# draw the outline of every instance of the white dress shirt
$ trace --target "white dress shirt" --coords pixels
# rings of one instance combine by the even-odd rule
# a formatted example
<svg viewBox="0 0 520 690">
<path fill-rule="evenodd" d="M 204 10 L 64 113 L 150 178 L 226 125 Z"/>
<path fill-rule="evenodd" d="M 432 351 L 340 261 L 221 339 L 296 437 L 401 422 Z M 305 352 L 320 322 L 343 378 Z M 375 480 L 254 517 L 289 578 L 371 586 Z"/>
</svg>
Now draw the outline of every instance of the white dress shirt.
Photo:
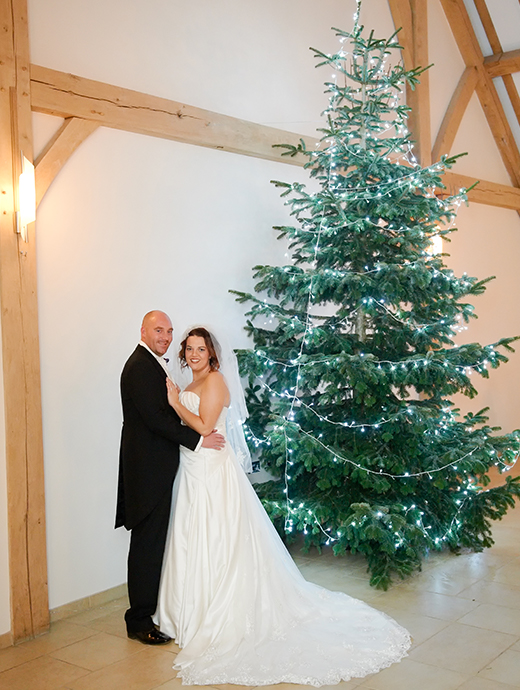
<svg viewBox="0 0 520 690">
<path fill-rule="evenodd" d="M 140 340 L 139 344 L 147 350 L 161 365 L 165 371 L 168 377 L 173 381 L 170 370 L 169 370 L 167 361 L 165 358 L 154 353 L 146 343 Z"/>
</svg>

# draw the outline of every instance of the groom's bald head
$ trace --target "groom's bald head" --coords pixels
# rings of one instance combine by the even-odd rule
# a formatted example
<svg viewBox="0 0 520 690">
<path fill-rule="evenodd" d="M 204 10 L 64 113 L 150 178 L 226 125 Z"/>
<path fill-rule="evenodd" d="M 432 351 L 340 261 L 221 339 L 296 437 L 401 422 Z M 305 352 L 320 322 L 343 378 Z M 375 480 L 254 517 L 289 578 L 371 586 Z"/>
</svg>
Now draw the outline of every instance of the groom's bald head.
<svg viewBox="0 0 520 690">
<path fill-rule="evenodd" d="M 141 339 L 156 355 L 161 356 L 165 354 L 171 344 L 173 335 L 173 329 L 170 318 L 162 311 L 154 310 L 149 312 L 144 316 L 141 327 Z"/>
</svg>

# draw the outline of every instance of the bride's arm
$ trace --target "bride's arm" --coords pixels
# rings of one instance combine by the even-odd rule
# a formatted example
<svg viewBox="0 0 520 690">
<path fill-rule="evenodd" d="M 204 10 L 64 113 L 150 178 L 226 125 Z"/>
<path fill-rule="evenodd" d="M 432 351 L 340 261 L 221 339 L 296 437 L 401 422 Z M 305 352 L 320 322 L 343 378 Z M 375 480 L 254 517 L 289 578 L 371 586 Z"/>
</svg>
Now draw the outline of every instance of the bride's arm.
<svg viewBox="0 0 520 690">
<path fill-rule="evenodd" d="M 168 396 L 168 400 L 179 416 L 186 424 L 203 436 L 205 436 L 213 431 L 216 422 L 228 398 L 228 392 L 226 384 L 221 374 L 217 372 L 209 374 L 200 392 L 200 396 L 199 415 L 192 413 L 180 402 L 177 389 L 171 381 L 167 378 Z"/>
</svg>

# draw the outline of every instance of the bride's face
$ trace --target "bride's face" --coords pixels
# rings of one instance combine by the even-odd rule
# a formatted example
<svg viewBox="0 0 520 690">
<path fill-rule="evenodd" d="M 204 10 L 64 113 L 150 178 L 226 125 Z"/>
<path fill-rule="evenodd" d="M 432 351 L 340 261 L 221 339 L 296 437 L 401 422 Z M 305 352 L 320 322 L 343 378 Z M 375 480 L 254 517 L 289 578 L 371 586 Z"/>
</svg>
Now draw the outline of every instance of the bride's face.
<svg viewBox="0 0 520 690">
<path fill-rule="evenodd" d="M 193 372 L 204 371 L 207 367 L 209 370 L 209 364 L 210 354 L 206 345 L 204 338 L 199 336 L 189 336 L 187 340 L 185 352 L 185 358 L 188 365 Z"/>
</svg>

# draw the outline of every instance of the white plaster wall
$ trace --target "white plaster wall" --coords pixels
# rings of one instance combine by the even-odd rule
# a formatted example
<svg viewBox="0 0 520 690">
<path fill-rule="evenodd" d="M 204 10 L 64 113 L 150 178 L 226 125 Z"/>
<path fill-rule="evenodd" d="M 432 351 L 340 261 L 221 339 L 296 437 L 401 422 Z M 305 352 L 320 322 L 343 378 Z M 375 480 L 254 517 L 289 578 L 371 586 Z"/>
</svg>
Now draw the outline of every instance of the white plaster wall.
<svg viewBox="0 0 520 690">
<path fill-rule="evenodd" d="M 9 569 L 8 532 L 7 515 L 6 459 L 5 438 L 4 395 L 3 369 L 0 366 L 0 635 L 10 632 L 11 626 L 10 603 Z M 0 362 L 2 357 L 2 348 L 1 331 L 0 334 Z"/>
<path fill-rule="evenodd" d="M 38 261 L 50 602 L 51 608 L 119 584 L 125 580 L 127 534 L 113 529 L 120 419 L 119 372 L 138 339 L 141 316 L 149 309 L 160 308 L 171 314 L 177 331 L 195 320 L 223 324 L 235 346 L 245 345 L 243 306 L 236 304 L 227 289 L 252 289 L 251 267 L 257 263 L 283 261 L 284 250 L 271 227 L 286 221 L 286 211 L 270 179 L 303 180 L 307 177 L 297 168 L 102 128 L 81 146 L 53 184 L 38 211 Z M 29 4 L 32 62 L 294 130 L 313 133 L 324 104 L 322 82 L 328 75 L 316 72 L 309 44 L 334 50 L 338 44 L 329 26 L 351 23 L 355 3 L 333 0 L 253 3 L 236 0 L 196 2 L 92 2 L 39 0 Z M 59 123 L 56 118 L 34 116 L 36 150 L 41 147 Z"/>
<path fill-rule="evenodd" d="M 460 230 L 452 236 L 452 242 L 446 247 L 451 256 L 449 264 L 458 275 L 464 272 L 482 279 L 491 276 L 497 276 L 488 286 L 484 294 L 471 300 L 478 318 L 470 320 L 467 330 L 460 333 L 456 342 L 465 343 L 469 342 L 492 343 L 505 336 L 520 336 L 520 278 L 518 270 L 518 257 L 520 253 L 520 223 L 518 214 L 513 211 L 474 204 L 460 209 L 457 224 Z M 462 413 L 475 412 L 485 407 L 490 406 L 488 414 L 491 425 L 501 427 L 506 432 L 520 428 L 520 404 L 518 392 L 520 384 L 520 341 L 513 345 L 517 352 L 510 354 L 501 349 L 510 359 L 509 363 L 501 366 L 496 370 L 490 369 L 490 377 L 486 380 L 475 373 L 473 382 L 479 394 L 471 400 L 461 395 L 454 398 Z"/>
<path fill-rule="evenodd" d="M 245 345 L 243 308 L 226 291 L 252 288 L 251 267 L 258 263 L 284 262 L 284 250 L 270 226 L 286 222 L 286 211 L 269 179 L 305 180 L 304 172 L 294 167 L 101 128 L 80 147 L 56 179 L 39 208 L 37 223 L 38 265 L 50 604 L 52 608 L 124 582 L 127 534 L 113 529 L 120 422 L 119 372 L 136 343 L 142 314 L 155 307 L 171 313 L 177 331 L 195 320 L 223 324 L 234 346 Z M 28 0 L 32 62 L 297 132 L 313 134 L 324 102 L 322 82 L 330 75 L 315 68 L 309 44 L 327 51 L 338 47 L 330 26 L 351 27 L 355 0 L 202 0 L 192 3 L 170 0 Z M 460 243 L 451 261 L 462 271 L 472 272 L 469 250 L 477 233 L 483 243 L 501 241 L 493 271 L 508 276 L 497 282 L 498 295 L 518 294 L 518 280 L 512 260 L 502 266 L 502 256 L 511 258 L 520 226 L 517 214 L 476 207 L 460 218 Z M 436 91 L 432 124 L 435 134 L 461 68 L 437 37 L 431 81 Z M 498 176 L 504 174 L 477 107 L 468 115 L 467 128 L 474 128 L 463 141 L 481 168 L 486 160 Z M 486 342 L 520 330 L 518 314 L 511 308 L 496 322 L 493 305 L 483 304 L 478 338 Z M 511 403 L 499 409 L 507 418 L 503 426 L 518 426 L 514 392 L 520 377 L 519 364 L 512 363 L 497 387 L 483 392 L 479 408 L 491 397 L 500 398 L 506 389 Z M 393 32 L 387 0 L 365 0 L 363 21 L 383 36 Z M 36 149 L 41 148 L 60 121 L 40 114 L 34 117 Z M 433 9 L 432 29 L 449 41 L 443 16 Z M 497 223 L 507 223 L 507 233 L 490 233 Z M 475 267 L 487 274 L 488 265 L 479 265 L 477 252 Z"/>
</svg>

